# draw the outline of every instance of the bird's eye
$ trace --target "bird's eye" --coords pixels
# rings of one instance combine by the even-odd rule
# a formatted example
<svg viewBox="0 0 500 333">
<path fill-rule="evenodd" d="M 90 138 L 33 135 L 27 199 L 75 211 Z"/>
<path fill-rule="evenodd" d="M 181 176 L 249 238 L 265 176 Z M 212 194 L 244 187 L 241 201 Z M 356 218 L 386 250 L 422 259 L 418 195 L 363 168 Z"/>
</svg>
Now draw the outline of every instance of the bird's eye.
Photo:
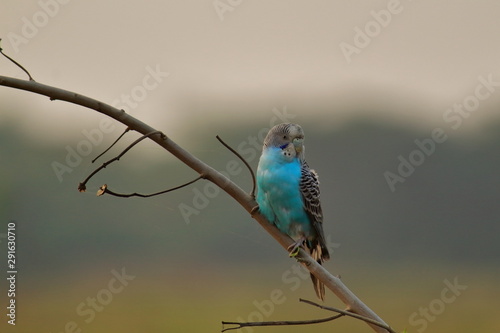
<svg viewBox="0 0 500 333">
<path fill-rule="evenodd" d="M 284 134 L 283 139 L 287 139 L 287 136 L 285 135 Z"/>
</svg>

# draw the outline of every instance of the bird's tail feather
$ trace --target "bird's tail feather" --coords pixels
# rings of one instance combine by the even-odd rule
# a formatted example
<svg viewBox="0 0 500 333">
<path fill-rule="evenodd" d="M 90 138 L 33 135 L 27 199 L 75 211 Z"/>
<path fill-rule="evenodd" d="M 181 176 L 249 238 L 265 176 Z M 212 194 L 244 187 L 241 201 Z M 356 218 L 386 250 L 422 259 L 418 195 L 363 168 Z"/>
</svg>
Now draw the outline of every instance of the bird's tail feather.
<svg viewBox="0 0 500 333">
<path fill-rule="evenodd" d="M 311 257 L 321 265 L 324 261 L 329 259 L 329 254 L 326 248 L 322 248 L 320 244 L 316 244 L 316 246 L 313 246 L 311 250 Z M 325 296 L 325 287 L 323 283 L 312 274 L 310 274 L 314 289 L 318 298 L 323 301 Z"/>
<path fill-rule="evenodd" d="M 324 301 L 325 293 L 325 289 L 324 284 L 320 281 L 312 274 L 310 274 L 313 285 L 317 296 L 320 300 Z"/>
</svg>

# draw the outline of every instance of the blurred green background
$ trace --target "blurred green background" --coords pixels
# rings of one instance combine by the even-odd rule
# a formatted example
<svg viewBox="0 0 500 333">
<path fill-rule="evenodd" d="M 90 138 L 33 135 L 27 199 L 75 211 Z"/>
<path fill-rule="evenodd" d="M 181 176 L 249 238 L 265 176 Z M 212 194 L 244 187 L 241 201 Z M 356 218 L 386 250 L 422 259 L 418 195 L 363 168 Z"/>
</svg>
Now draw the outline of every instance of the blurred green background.
<svg viewBox="0 0 500 333">
<path fill-rule="evenodd" d="M 264 3 L 236 2 L 221 16 L 213 1 L 122 2 L 120 6 L 94 1 L 42 6 L 39 2 L 11 3 L 1 14 L 0 36 L 4 50 L 29 69 L 36 80 L 93 97 L 118 106 L 164 133 L 203 161 L 223 172 L 235 157 L 214 138 L 218 135 L 235 148 L 256 168 L 263 136 L 271 125 L 283 121 L 299 122 L 305 130 L 307 160 L 320 176 L 325 225 L 333 255 L 325 268 L 342 278 L 345 284 L 398 332 L 497 332 L 500 328 L 497 312 L 500 293 L 499 191 L 500 139 L 499 46 L 497 2 L 400 2 L 403 10 L 348 62 L 339 47 L 342 42 L 355 43 L 355 29 L 375 20 L 372 11 L 387 10 L 388 2 L 272 1 Z M 0 271 L 7 275 L 6 231 L 8 222 L 17 221 L 17 326 L 9 326 L 3 309 L 0 332 L 219 332 L 223 321 L 314 319 L 331 315 L 298 302 L 299 298 L 316 300 L 311 283 L 292 258 L 231 198 L 202 181 L 177 191 L 150 199 L 94 196 L 104 182 L 114 191 L 150 193 L 179 185 L 198 176 L 155 144 L 145 141 L 92 179 L 86 193 L 79 193 L 76 186 L 102 162 L 114 156 L 139 136 L 132 132 L 94 165 L 90 161 L 110 145 L 124 128 L 118 122 L 102 131 L 102 115 L 87 109 L 0 86 Z M 292 332 L 371 331 L 364 323 L 343 317 L 337 321 L 309 327 L 253 328 L 254 332 Z M 480 100 L 475 110 L 464 115 L 452 109 L 472 99 L 482 79 L 494 81 L 490 97 Z M 231 179 L 250 192 L 251 178 L 240 162 Z M 397 176 L 412 157 L 417 166 L 391 188 L 386 178 L 387 171 Z M 24 79 L 24 74 L 5 59 L 0 59 L 0 74 Z M 0 309 L 7 307 L 7 282 L 0 282 Z M 429 143 L 436 128 L 447 136 L 443 143 Z M 325 304 L 344 308 L 334 295 L 328 292 Z M 424 154 L 416 141 L 425 143 L 432 153 Z M 58 178 L 53 165 L 68 167 Z M 28 37 L 26 23 L 38 24 Z M 14 33 L 26 40 L 15 43 Z"/>
<path fill-rule="evenodd" d="M 61 161 L 61 147 L 44 147 L 24 139 L 15 129 L 3 127 L 2 134 L 2 233 L 10 219 L 17 221 L 19 273 L 18 278 L 18 328 L 60 333 L 68 321 L 74 321 L 86 332 L 119 331 L 172 331 L 219 330 L 221 320 L 249 319 L 256 310 L 267 320 L 309 319 L 328 315 L 297 302 L 299 297 L 315 300 L 311 284 L 293 269 L 294 262 L 225 192 L 213 196 L 199 214 L 184 218 L 179 207 L 183 203 L 195 209 L 195 193 L 209 191 L 203 181 L 166 195 L 148 199 L 135 198 L 95 197 L 95 191 L 103 183 L 120 192 L 152 192 L 175 186 L 194 177 L 194 173 L 181 165 L 162 150 L 147 142 L 138 147 L 116 164 L 110 166 L 91 180 L 86 193 L 79 193 L 75 188 L 94 168 L 89 157 L 59 184 L 51 166 L 52 161 Z M 471 330 L 479 325 L 489 332 L 500 323 L 491 313 L 500 295 L 498 260 L 500 249 L 498 241 L 498 153 L 500 146 L 498 126 L 474 136 L 446 141 L 402 184 L 396 184 L 396 192 L 391 192 L 382 174 L 397 167 L 397 155 L 412 152 L 415 138 L 426 138 L 426 133 L 357 119 L 333 131 L 315 130 L 316 124 L 298 116 L 295 120 L 305 127 L 308 161 L 320 174 L 326 233 L 334 249 L 332 260 L 325 264 L 332 273 L 340 275 L 347 286 L 394 327 L 415 332 L 421 325 L 410 325 L 409 316 L 441 296 L 446 280 L 468 286 L 430 325 L 433 330 Z M 190 151 L 220 170 L 234 157 L 215 141 L 215 133 L 235 145 L 256 134 L 257 124 L 245 126 L 220 126 L 210 134 L 203 131 L 192 135 L 199 143 Z M 87 324 L 88 315 L 77 314 L 78 305 L 97 295 L 122 268 L 134 278 Z M 353 320 L 341 319 L 337 323 L 320 325 L 310 330 L 354 329 L 360 325 Z M 268 301 L 274 289 L 282 290 L 285 301 L 270 311 Z M 246 189 L 251 187 L 248 173 L 243 170 L 233 179 Z M 164 160 L 142 162 L 151 150 Z M 333 295 L 329 294 L 325 304 L 343 307 Z M 106 292 L 99 297 L 107 303 Z M 286 328 L 275 331 L 303 330 Z M 107 144 L 115 138 L 107 135 Z"/>
</svg>

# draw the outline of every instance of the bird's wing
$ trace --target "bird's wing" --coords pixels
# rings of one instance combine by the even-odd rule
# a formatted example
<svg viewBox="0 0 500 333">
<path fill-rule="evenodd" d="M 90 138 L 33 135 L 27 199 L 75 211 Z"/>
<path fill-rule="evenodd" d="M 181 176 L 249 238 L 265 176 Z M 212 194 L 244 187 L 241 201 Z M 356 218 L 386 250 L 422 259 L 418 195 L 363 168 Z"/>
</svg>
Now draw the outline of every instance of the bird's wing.
<svg viewBox="0 0 500 333">
<path fill-rule="evenodd" d="M 329 259 L 329 254 L 326 245 L 322 224 L 323 220 L 323 216 L 320 199 L 320 195 L 318 175 L 314 170 L 310 169 L 307 163 L 304 160 L 302 163 L 301 172 L 300 189 L 303 199 L 305 209 L 311 221 L 311 223 L 317 235 L 317 244 L 320 248 L 318 259 L 325 260 Z"/>
</svg>

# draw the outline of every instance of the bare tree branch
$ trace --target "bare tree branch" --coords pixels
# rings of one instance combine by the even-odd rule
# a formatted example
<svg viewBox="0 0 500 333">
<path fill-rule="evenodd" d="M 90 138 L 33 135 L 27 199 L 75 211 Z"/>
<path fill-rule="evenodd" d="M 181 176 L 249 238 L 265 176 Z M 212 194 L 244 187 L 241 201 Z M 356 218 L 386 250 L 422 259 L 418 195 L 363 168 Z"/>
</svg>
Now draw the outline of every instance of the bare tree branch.
<svg viewBox="0 0 500 333">
<path fill-rule="evenodd" d="M 320 319 L 297 321 L 279 321 L 257 322 L 228 322 L 224 321 L 222 322 L 223 328 L 221 331 L 222 332 L 239 329 L 246 327 L 252 327 L 261 326 L 259 327 L 268 326 L 283 326 L 304 325 L 308 325 L 322 323 L 335 320 L 345 315 L 346 314 L 338 314 L 333 316 L 325 318 Z M 225 328 L 224 329 L 224 325 L 237 325 L 233 327 Z"/>
<path fill-rule="evenodd" d="M 248 194 L 226 177 L 188 152 L 178 145 L 167 136 L 155 135 L 150 138 L 204 178 L 214 183 L 237 201 L 271 236 L 275 238 L 285 250 L 294 243 L 291 238 L 283 234 L 262 215 L 255 208 L 257 204 L 252 196 Z M 0 85 L 28 91 L 47 96 L 52 100 L 60 100 L 83 106 L 97 111 L 110 117 L 122 123 L 128 127 L 144 135 L 157 130 L 124 112 L 97 100 L 69 91 L 35 82 L 0 76 Z M 297 259 L 344 303 L 353 312 L 381 323 L 386 323 L 368 307 L 344 285 L 341 280 L 331 274 L 314 260 L 305 250 L 300 249 Z M 384 333 L 389 331 L 374 324 L 368 323 L 375 332 Z"/>
<path fill-rule="evenodd" d="M 307 304 L 315 306 L 319 308 L 339 313 L 341 315 L 349 316 L 366 322 L 371 324 L 376 325 L 387 330 L 388 332 L 392 333 L 396 333 L 390 326 L 384 323 L 359 315 L 348 310 L 342 310 L 337 308 L 325 306 L 316 303 L 308 300 L 303 299 L 299 299 L 299 301 Z"/>
<path fill-rule="evenodd" d="M 129 130 L 130 132 L 130 128 L 127 127 L 121 135 L 105 150 L 91 161 L 91 163 L 93 163 L 102 156 L 114 146 Z"/>
<path fill-rule="evenodd" d="M 22 70 L 27 74 L 30 81 L 34 81 L 34 80 L 29 72 L 20 64 L 12 58 L 7 55 L 4 53 L 2 48 L 1 47 L 1 43 L 2 39 L 0 37 L 0 53 L 9 60 Z"/>
<path fill-rule="evenodd" d="M 278 326 L 307 325 L 328 322 L 339 318 L 343 316 L 347 316 L 364 321 L 371 324 L 378 326 L 385 329 L 391 333 L 396 333 L 391 327 L 385 324 L 372 319 L 354 313 L 348 310 L 342 310 L 337 308 L 324 306 L 308 300 L 303 299 L 299 299 L 299 301 L 322 309 L 335 312 L 339 314 L 330 317 L 319 319 L 296 321 L 276 321 L 254 322 L 228 322 L 224 321 L 222 322 L 223 328 L 221 332 L 238 329 L 246 327 Z M 234 327 L 224 328 L 224 325 L 235 325 Z"/>
<path fill-rule="evenodd" d="M 245 165 L 249 171 L 251 175 L 253 183 L 253 185 L 251 193 L 250 192 L 251 197 L 255 199 L 256 183 L 256 178 L 254 173 L 251 167 L 245 159 L 235 150 L 227 144 L 217 135 L 216 137 L 223 145 L 240 159 Z"/>
<path fill-rule="evenodd" d="M 203 178 L 201 177 L 203 176 L 198 176 L 197 178 L 181 185 L 162 191 L 150 194 L 141 194 L 136 192 L 128 194 L 123 194 L 114 192 L 108 189 L 108 188 L 107 184 L 102 185 L 99 190 L 96 195 L 99 196 L 106 194 L 106 193 L 114 196 L 127 198 L 135 196 L 144 198 L 151 197 L 167 193 L 184 187 L 194 183 L 195 182 Z"/>
<path fill-rule="evenodd" d="M 158 131 L 153 131 L 151 132 L 146 134 L 136 140 L 126 148 L 117 156 L 108 161 L 105 162 L 88 176 L 83 182 L 79 183 L 78 188 L 79 192 L 85 192 L 86 190 L 86 183 L 96 174 L 101 170 L 105 168 L 110 164 L 116 161 L 117 161 L 125 154 L 134 146 L 143 140 L 155 134 L 157 134 L 163 137 L 165 136 L 162 132 Z"/>
</svg>

